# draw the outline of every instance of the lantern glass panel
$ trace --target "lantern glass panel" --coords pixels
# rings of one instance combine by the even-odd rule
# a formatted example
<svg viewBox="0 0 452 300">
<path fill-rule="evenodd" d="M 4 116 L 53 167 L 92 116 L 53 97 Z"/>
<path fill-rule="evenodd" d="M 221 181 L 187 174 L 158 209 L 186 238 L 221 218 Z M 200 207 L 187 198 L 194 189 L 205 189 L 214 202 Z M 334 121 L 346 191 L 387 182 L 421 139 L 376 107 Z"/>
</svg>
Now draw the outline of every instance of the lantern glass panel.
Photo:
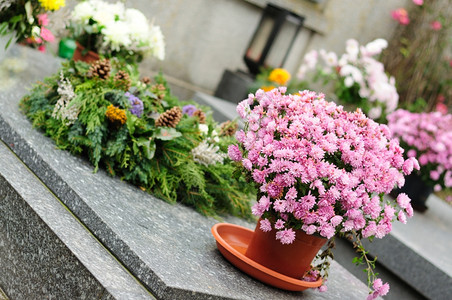
<svg viewBox="0 0 452 300">
<path fill-rule="evenodd" d="M 261 56 L 267 43 L 269 37 L 273 29 L 275 22 L 273 18 L 266 16 L 261 21 L 259 29 L 253 39 L 247 51 L 246 56 L 251 60 L 258 62 L 261 58 Z"/>
<path fill-rule="evenodd" d="M 279 33 L 276 37 L 265 60 L 264 64 L 266 67 L 270 67 L 274 68 L 278 67 L 282 67 L 298 31 L 300 26 L 300 21 L 292 16 L 288 15 L 286 20 L 287 21 L 283 23 Z"/>
</svg>

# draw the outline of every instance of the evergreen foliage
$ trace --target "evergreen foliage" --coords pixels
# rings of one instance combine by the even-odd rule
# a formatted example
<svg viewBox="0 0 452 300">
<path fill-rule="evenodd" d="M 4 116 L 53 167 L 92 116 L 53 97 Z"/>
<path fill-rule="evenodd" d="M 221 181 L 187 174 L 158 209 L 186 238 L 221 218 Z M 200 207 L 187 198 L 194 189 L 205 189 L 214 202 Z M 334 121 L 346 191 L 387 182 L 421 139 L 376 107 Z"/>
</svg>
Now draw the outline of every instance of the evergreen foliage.
<svg viewBox="0 0 452 300">
<path fill-rule="evenodd" d="M 119 64 L 112 65 L 111 75 L 104 80 L 90 75 L 90 64 L 71 61 L 63 64 L 60 72 L 37 83 L 21 101 L 21 109 L 37 128 L 53 139 L 58 147 L 74 154 L 86 157 L 92 164 L 95 172 L 100 168 L 104 169 L 112 176 L 117 176 L 171 203 L 179 202 L 192 207 L 204 215 L 215 216 L 230 214 L 247 218 L 251 217 L 250 201 L 255 192 L 242 176 L 233 176 L 234 168 L 226 154 L 228 145 L 233 144 L 234 140 L 231 136 L 217 136 L 221 129 L 213 120 L 209 111 L 204 107 L 198 107 L 207 115 L 206 124 L 199 124 L 198 118 L 184 114 L 175 128 L 154 126 L 159 116 L 174 107 L 189 103 L 183 103 L 172 95 L 162 74 L 155 77 L 155 84 L 146 84 L 138 80 L 139 74 Z M 206 165 L 198 163 L 192 155 L 192 150 L 204 141 L 218 147 L 218 154 L 224 159 L 223 163 L 216 162 Z M 131 86 L 127 94 L 119 88 L 114 77 L 120 71 L 130 74 Z M 142 100 L 142 112 L 140 116 L 135 111 L 130 99 Z"/>
</svg>

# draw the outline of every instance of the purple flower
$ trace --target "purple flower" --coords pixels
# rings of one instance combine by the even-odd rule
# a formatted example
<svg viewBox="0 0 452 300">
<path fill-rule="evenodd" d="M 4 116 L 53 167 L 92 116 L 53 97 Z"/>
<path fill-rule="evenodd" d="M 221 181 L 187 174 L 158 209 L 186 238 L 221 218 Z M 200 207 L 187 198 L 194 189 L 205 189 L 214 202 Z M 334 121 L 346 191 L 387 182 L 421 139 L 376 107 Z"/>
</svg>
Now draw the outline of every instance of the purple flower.
<svg viewBox="0 0 452 300">
<path fill-rule="evenodd" d="M 187 116 L 192 116 L 193 114 L 197 109 L 198 108 L 194 105 L 191 104 L 183 106 L 182 111 L 183 113 L 189 115 Z"/>
<path fill-rule="evenodd" d="M 130 112 L 138 117 L 141 117 L 143 110 L 144 109 L 142 100 L 137 97 L 134 95 L 126 91 L 125 96 L 128 97 L 131 107 L 129 110 Z"/>
</svg>

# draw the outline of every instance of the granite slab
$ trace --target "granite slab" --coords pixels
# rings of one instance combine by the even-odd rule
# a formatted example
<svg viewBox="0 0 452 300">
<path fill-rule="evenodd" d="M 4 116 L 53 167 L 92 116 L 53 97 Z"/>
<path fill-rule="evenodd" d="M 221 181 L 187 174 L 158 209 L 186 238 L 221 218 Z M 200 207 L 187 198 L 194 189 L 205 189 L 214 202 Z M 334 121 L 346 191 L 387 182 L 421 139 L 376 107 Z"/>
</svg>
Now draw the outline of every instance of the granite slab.
<svg viewBox="0 0 452 300">
<path fill-rule="evenodd" d="M 284 291 L 267 286 L 247 276 L 227 262 L 218 251 L 209 229 L 219 220 L 202 216 L 190 208 L 178 204 L 172 205 L 154 197 L 116 178 L 111 178 L 104 172 L 93 173 L 93 168 L 87 161 L 55 148 L 55 144 L 40 132 L 32 128 L 31 124 L 19 111 L 18 102 L 32 82 L 56 71 L 59 63 L 53 58 L 28 49 L 15 50 L 11 55 L 28 65 L 25 71 L 17 72 L 16 76 L 21 82 L 0 91 L 0 137 L 92 233 L 150 291 L 158 298 L 165 299 L 364 299 L 368 292 L 367 287 L 337 263 L 333 262 L 328 283 L 328 292 L 322 293 L 312 290 L 296 293 Z M 223 220 L 251 228 L 255 225 L 236 218 L 227 218 Z"/>
<path fill-rule="evenodd" d="M 0 142 L 0 206 L 0 285 L 11 299 L 155 299 L 74 217 L 61 203 L 7 147 L 4 143 Z"/>
</svg>

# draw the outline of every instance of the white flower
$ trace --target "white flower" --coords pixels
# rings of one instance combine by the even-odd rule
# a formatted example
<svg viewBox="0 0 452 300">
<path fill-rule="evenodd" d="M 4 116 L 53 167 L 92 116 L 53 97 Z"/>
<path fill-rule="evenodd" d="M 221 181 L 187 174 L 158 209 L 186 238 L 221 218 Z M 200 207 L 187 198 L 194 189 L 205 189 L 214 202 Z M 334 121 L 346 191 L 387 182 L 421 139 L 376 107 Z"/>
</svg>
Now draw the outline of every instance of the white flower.
<svg viewBox="0 0 452 300">
<path fill-rule="evenodd" d="M 121 46 L 127 47 L 131 45 L 132 41 L 130 37 L 128 28 L 125 22 L 121 21 L 117 21 L 109 24 L 102 32 L 105 37 L 105 43 L 110 45 L 113 50 L 119 51 Z"/>
<path fill-rule="evenodd" d="M 339 72 L 341 76 L 345 77 L 349 77 L 351 76 L 354 82 L 361 83 L 363 82 L 363 75 L 361 71 L 356 67 L 351 65 L 344 65 Z"/>
<path fill-rule="evenodd" d="M 388 42 L 384 39 L 380 39 L 377 39 L 369 43 L 365 46 L 365 55 L 363 52 L 363 55 L 369 56 L 373 56 L 381 53 L 383 49 L 384 49 L 388 46 Z"/>
<path fill-rule="evenodd" d="M 355 82 L 351 76 L 347 76 L 344 80 L 344 84 L 346 87 L 350 87 L 353 86 L 354 82 Z"/>
<path fill-rule="evenodd" d="M 101 1 L 92 1 L 94 8 L 95 12 L 92 18 L 101 25 L 108 26 L 118 20 L 119 21 L 124 20 L 124 16 L 125 10 L 123 2 L 118 2 L 114 4 L 109 3 Z"/>
<path fill-rule="evenodd" d="M 75 7 L 72 14 L 72 20 L 79 23 L 86 25 L 91 18 L 94 22 L 91 26 L 93 34 L 100 33 L 102 38 L 99 53 L 104 54 L 114 51 L 120 51 L 124 50 L 130 54 L 138 54 L 143 55 L 150 54 L 162 60 L 164 59 L 165 53 L 165 47 L 164 38 L 160 28 L 149 23 L 145 15 L 138 10 L 133 8 L 125 9 L 123 2 L 118 2 L 113 4 L 99 0 L 89 0 L 91 1 L 82 2 Z"/>
<path fill-rule="evenodd" d="M 343 54 L 339 60 L 338 62 L 338 66 L 342 67 L 343 66 L 349 64 L 349 56 L 347 54 Z"/>
<path fill-rule="evenodd" d="M 380 106 L 376 106 L 376 107 L 371 108 L 368 113 L 368 116 L 373 119 L 377 119 L 378 118 L 381 116 L 382 110 Z"/>
<path fill-rule="evenodd" d="M 359 94 L 361 98 L 366 98 L 370 96 L 370 90 L 364 86 L 361 86 L 360 91 L 359 89 Z"/>
<path fill-rule="evenodd" d="M 62 120 L 65 125 L 69 125 L 74 123 L 77 119 L 80 111 L 79 107 L 70 103 L 72 99 L 76 96 L 74 92 L 73 88 L 70 82 L 67 78 L 64 78 L 62 71 L 60 74 L 60 80 L 58 83 L 58 87 L 57 91 L 60 97 L 55 105 L 54 110 L 52 114 L 52 117 L 57 119 Z"/>
<path fill-rule="evenodd" d="M 92 2 L 86 1 L 88 2 L 82 2 L 76 5 L 73 10 L 72 13 L 71 18 L 75 21 L 83 21 L 87 20 L 91 18 L 94 10 L 94 8 L 91 3 Z"/>
<path fill-rule="evenodd" d="M 197 147 L 193 148 L 191 152 L 193 156 L 193 160 L 198 163 L 206 166 L 217 163 L 223 163 L 224 158 L 226 157 L 226 153 L 218 153 L 220 147 L 209 144 L 205 141 L 202 141 Z"/>
<path fill-rule="evenodd" d="M 314 69 L 317 63 L 318 58 L 318 54 L 316 50 L 311 50 L 311 51 L 307 53 L 304 57 L 304 62 L 306 65 L 308 69 Z"/>
<path fill-rule="evenodd" d="M 307 70 L 307 66 L 305 65 L 301 65 L 298 70 L 297 74 L 297 78 L 301 80 L 303 80 L 305 78 Z"/>
<path fill-rule="evenodd" d="M 204 124 L 200 124 L 199 123 L 198 128 L 201 132 L 201 133 L 207 135 L 208 133 L 208 129 L 209 131 L 208 125 Z"/>
<path fill-rule="evenodd" d="M 125 21 L 129 29 L 131 37 L 135 40 L 141 42 L 147 39 L 149 35 L 150 27 L 146 18 L 139 10 L 133 9 L 127 9 L 125 13 Z"/>
<path fill-rule="evenodd" d="M 152 54 L 159 59 L 162 60 L 165 58 L 165 47 L 164 38 L 159 26 L 152 26 L 150 30 L 149 39 L 152 49 Z"/>
<path fill-rule="evenodd" d="M 324 59 L 327 66 L 331 66 L 332 67 L 337 65 L 338 61 L 338 59 L 336 53 L 332 52 L 328 52 L 325 56 Z"/>
<path fill-rule="evenodd" d="M 348 58 L 352 61 L 354 61 L 357 59 L 359 52 L 359 43 L 354 39 L 350 39 L 346 41 L 346 53 L 348 54 Z"/>
</svg>

